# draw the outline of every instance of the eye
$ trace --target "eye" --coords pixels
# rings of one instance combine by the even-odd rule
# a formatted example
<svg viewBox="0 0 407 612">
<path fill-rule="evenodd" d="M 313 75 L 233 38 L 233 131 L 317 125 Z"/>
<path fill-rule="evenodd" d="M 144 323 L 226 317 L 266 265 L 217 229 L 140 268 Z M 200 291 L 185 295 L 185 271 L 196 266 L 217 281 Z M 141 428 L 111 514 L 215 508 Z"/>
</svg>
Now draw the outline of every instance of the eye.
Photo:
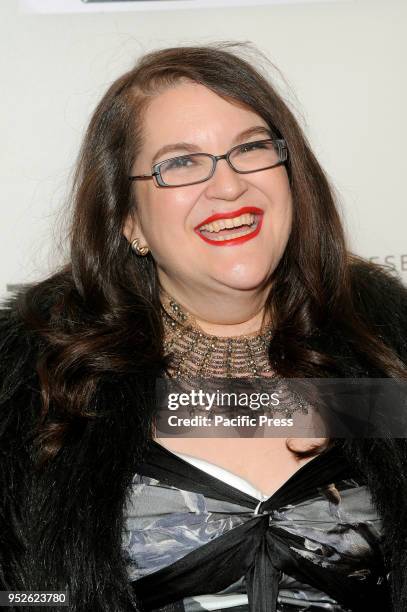
<svg viewBox="0 0 407 612">
<path fill-rule="evenodd" d="M 270 143 L 262 141 L 255 141 L 257 142 L 250 143 L 246 143 L 240 146 L 238 150 L 239 153 L 247 153 L 261 149 L 265 149 L 269 148 L 270 144 Z"/>
<path fill-rule="evenodd" d="M 195 162 L 193 156 L 180 156 L 166 162 L 164 166 L 166 170 L 171 170 L 184 169 L 193 166 Z"/>
</svg>

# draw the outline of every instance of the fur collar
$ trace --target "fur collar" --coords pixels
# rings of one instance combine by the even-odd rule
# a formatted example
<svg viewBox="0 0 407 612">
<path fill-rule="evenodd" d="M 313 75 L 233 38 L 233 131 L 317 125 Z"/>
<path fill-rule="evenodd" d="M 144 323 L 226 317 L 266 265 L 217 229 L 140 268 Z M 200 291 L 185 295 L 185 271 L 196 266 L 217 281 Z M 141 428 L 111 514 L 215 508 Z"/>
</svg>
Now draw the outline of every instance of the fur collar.
<svg viewBox="0 0 407 612">
<path fill-rule="evenodd" d="M 94 407 L 100 416 L 84 425 L 78 425 L 75 433 L 46 470 L 35 472 L 31 460 L 31 433 L 40 405 L 38 383 L 34 367 L 39 344 L 35 335 L 25 329 L 13 299 L 8 302 L 0 317 L 0 365 L 1 383 L 0 408 L 0 496 L 0 590 L 61 589 L 67 587 L 71 595 L 71 609 L 80 612 L 126 612 L 140 610 L 128 581 L 121 548 L 122 510 L 137 464 L 141 459 L 146 446 L 155 381 L 160 369 L 160 364 L 137 375 L 106 377 L 100 384 L 94 398 Z M 343 447 L 348 458 L 364 476 L 384 525 L 385 549 L 389 557 L 389 571 L 395 612 L 407 610 L 407 526 L 402 523 L 407 511 L 407 440 L 344 440 Z M 360 275 L 354 288 L 358 296 L 360 311 L 376 328 L 378 333 L 407 362 L 407 291 L 399 282 L 387 275 L 365 273 Z M 341 329 L 332 329 L 316 338 L 316 345 L 326 350 L 340 362 L 343 376 L 374 376 L 361 355 L 356 355 Z"/>
</svg>

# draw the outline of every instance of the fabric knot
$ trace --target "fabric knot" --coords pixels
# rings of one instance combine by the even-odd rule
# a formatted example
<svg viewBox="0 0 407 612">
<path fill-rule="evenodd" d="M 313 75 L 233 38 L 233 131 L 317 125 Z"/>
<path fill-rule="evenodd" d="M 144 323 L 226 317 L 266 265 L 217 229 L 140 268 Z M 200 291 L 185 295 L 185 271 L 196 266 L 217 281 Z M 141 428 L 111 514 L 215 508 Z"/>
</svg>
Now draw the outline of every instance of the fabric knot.
<svg viewBox="0 0 407 612">
<path fill-rule="evenodd" d="M 263 524 L 264 530 L 257 549 L 254 556 L 253 562 L 246 574 L 246 581 L 249 604 L 249 609 L 254 612 L 276 612 L 279 583 L 281 576 L 281 571 L 277 566 L 278 558 L 275 554 L 275 548 L 272 536 L 268 530 L 268 526 L 273 519 L 273 511 L 265 511 L 260 514 L 268 515 L 268 519 Z"/>
<path fill-rule="evenodd" d="M 253 515 L 257 516 L 262 515 L 268 515 L 269 519 L 268 518 L 268 523 L 269 525 L 274 521 L 276 512 L 274 509 L 266 509 L 262 508 L 263 501 L 261 501 L 256 507 L 253 512 Z"/>
</svg>

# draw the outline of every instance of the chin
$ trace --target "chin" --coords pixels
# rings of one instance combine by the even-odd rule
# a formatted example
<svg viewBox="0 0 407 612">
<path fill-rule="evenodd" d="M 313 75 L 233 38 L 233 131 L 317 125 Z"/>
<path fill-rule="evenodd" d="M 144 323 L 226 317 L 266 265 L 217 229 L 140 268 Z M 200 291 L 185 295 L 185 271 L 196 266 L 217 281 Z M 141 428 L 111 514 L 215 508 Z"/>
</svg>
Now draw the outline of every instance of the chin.
<svg viewBox="0 0 407 612">
<path fill-rule="evenodd" d="M 241 275 L 237 277 L 234 275 L 223 274 L 219 280 L 222 284 L 232 289 L 247 291 L 254 290 L 260 287 L 263 287 L 264 285 L 270 277 L 269 271 L 263 275 L 258 274 L 254 275 Z"/>
</svg>

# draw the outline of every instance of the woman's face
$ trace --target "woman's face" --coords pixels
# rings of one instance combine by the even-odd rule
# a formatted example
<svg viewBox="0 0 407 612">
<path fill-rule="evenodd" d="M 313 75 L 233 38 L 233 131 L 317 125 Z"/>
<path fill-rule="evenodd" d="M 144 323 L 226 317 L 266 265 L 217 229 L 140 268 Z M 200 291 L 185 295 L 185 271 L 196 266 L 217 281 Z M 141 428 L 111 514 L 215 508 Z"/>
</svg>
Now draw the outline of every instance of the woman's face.
<svg viewBox="0 0 407 612">
<path fill-rule="evenodd" d="M 148 245 L 155 261 L 162 286 L 170 293 L 177 296 L 194 291 L 202 295 L 212 290 L 217 295 L 239 291 L 264 290 L 285 249 L 291 228 L 292 206 L 288 177 L 284 166 L 247 174 L 237 174 L 225 160 L 219 160 L 213 177 L 203 183 L 177 187 L 158 187 L 153 179 L 135 182 L 137 209 L 132 218 L 127 220 L 124 231 L 127 239 L 140 238 L 140 245 Z M 270 138 L 266 122 L 253 111 L 228 102 L 200 84 L 184 82 L 157 95 L 148 106 L 144 120 L 142 149 L 132 169 L 132 175 L 150 174 L 152 164 L 183 154 L 198 152 L 222 155 L 237 144 Z M 243 208 L 254 209 L 256 225 L 261 221 L 260 231 L 247 240 L 219 241 L 215 226 L 208 226 L 213 231 L 200 232 L 198 227 L 214 214 L 236 219 Z M 242 231 L 249 231 L 245 225 Z M 245 218 L 247 222 L 254 217 Z"/>
</svg>

